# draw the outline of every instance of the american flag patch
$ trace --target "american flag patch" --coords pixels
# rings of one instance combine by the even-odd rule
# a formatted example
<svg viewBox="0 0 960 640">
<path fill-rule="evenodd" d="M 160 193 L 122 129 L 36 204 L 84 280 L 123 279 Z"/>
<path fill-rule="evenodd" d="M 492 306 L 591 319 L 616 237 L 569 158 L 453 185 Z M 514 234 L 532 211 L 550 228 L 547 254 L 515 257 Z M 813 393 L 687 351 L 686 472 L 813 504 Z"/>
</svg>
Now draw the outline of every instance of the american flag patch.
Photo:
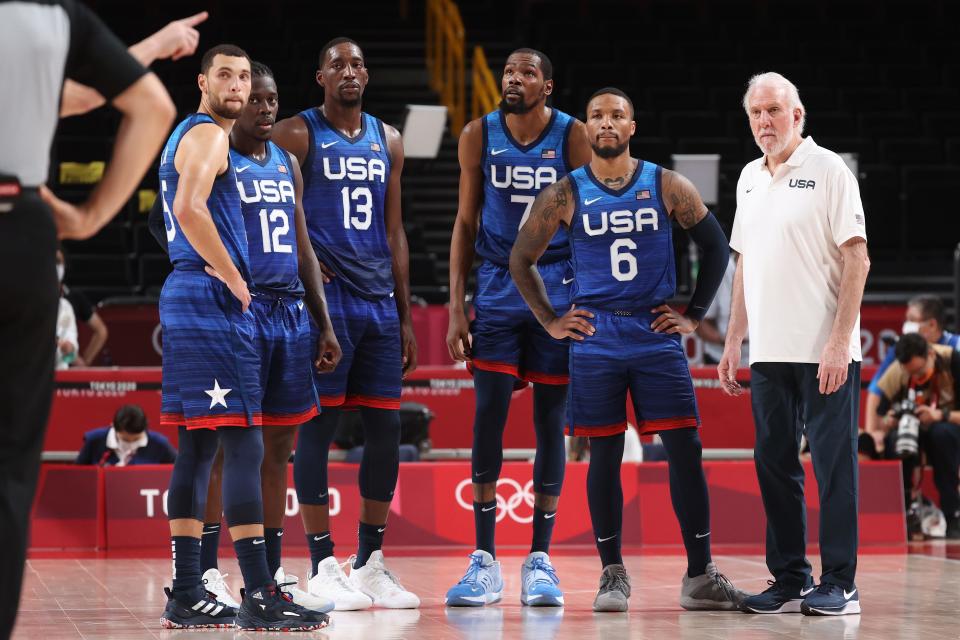
<svg viewBox="0 0 960 640">
<path fill-rule="evenodd" d="M 283 165 L 278 165 L 278 171 L 281 173 L 287 173 L 287 170 L 285 166 Z"/>
<path fill-rule="evenodd" d="M 641 190 L 636 192 L 636 199 L 639 200 L 650 199 L 651 195 L 649 190 Z"/>
<path fill-rule="evenodd" d="M 370 147 L 371 151 L 378 152 L 382 149 L 381 148 L 379 144 L 375 142 L 371 143 Z"/>
<path fill-rule="evenodd" d="M 556 151 L 553 149 L 546 149 L 542 151 L 541 156 L 542 159 L 556 159 Z"/>
</svg>

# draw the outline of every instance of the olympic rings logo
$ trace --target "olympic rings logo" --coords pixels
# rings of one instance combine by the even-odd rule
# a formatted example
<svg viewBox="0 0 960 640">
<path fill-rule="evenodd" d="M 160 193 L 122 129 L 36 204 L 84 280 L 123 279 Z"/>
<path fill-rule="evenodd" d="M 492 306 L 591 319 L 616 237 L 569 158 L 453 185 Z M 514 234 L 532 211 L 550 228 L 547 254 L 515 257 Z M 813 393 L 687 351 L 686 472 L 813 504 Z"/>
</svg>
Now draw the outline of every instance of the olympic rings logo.
<svg viewBox="0 0 960 640">
<path fill-rule="evenodd" d="M 535 501 L 533 490 L 533 480 L 528 481 L 524 486 L 512 478 L 500 478 L 497 482 L 496 502 L 497 508 L 496 522 L 501 522 L 508 514 L 512 520 L 521 524 L 530 524 L 533 520 L 533 509 Z M 468 477 L 458 484 L 455 491 L 455 497 L 458 504 L 464 509 L 473 512 L 472 495 L 469 500 L 464 497 L 464 490 L 472 484 L 472 479 Z M 500 491 L 501 486 L 508 486 L 512 491 L 508 498 L 504 498 Z M 525 504 L 530 511 L 530 515 L 522 515 L 517 511 Z"/>
</svg>

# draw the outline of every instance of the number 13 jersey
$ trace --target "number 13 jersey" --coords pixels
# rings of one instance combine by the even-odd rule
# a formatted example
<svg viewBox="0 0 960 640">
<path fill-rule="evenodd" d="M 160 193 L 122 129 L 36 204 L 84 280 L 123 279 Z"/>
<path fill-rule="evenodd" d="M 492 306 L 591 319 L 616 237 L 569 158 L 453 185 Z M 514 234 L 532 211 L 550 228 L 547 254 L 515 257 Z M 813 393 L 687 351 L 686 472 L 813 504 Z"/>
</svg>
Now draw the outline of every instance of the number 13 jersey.
<svg viewBox="0 0 960 640">
<path fill-rule="evenodd" d="M 309 152 L 302 170 L 304 185 L 303 203 L 310 239 L 320 261 L 326 264 L 349 289 L 360 297 L 375 300 L 390 295 L 394 288 L 391 252 L 387 239 L 385 219 L 385 202 L 391 166 L 383 122 L 367 113 L 361 113 L 361 129 L 357 137 L 349 138 L 334 127 L 317 107 L 300 112 L 308 128 Z"/>
<path fill-rule="evenodd" d="M 639 159 L 634 174 L 622 189 L 611 189 L 598 180 L 587 165 L 570 173 L 574 210 L 569 230 L 574 276 L 570 300 L 577 305 L 609 310 L 647 311 L 674 296 L 676 277 L 671 222 L 661 196 L 662 167 Z"/>
</svg>

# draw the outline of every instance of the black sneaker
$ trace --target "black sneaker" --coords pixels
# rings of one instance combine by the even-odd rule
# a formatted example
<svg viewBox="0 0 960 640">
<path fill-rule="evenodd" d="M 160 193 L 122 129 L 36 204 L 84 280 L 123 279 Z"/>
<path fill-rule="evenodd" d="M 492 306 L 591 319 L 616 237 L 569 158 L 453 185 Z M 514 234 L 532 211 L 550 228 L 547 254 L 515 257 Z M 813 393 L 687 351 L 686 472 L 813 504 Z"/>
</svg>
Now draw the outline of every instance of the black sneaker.
<svg viewBox="0 0 960 640">
<path fill-rule="evenodd" d="M 174 629 L 233 628 L 238 610 L 217 600 L 214 594 L 198 587 L 196 592 L 182 593 L 176 593 L 168 588 L 164 588 L 168 601 L 160 620 L 163 628 Z"/>
<path fill-rule="evenodd" d="M 945 537 L 948 540 L 960 540 L 960 517 L 955 517 L 951 518 L 948 516 Z"/>
<path fill-rule="evenodd" d="M 796 613 L 800 613 L 802 604 L 807 596 L 814 592 L 815 588 L 812 584 L 805 587 L 789 587 L 775 581 L 767 580 L 769 587 L 761 593 L 744 598 L 740 604 L 740 610 L 746 613 L 761 614 Z"/>
<path fill-rule="evenodd" d="M 252 592 L 241 589 L 241 606 L 236 618 L 236 626 L 240 629 L 258 631 L 280 630 L 285 631 L 313 631 L 329 626 L 329 617 L 325 614 L 307 609 L 294 603 L 291 597 L 280 590 L 272 583 Z"/>
</svg>

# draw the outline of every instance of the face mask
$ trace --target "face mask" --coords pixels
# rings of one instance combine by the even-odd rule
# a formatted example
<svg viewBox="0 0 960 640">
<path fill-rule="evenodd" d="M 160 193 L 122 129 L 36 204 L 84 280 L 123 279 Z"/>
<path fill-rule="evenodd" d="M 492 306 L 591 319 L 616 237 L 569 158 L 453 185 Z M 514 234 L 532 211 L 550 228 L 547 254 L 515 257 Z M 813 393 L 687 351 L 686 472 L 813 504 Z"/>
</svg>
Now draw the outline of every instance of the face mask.
<svg viewBox="0 0 960 640">
<path fill-rule="evenodd" d="M 905 321 L 902 327 L 902 335 L 910 333 L 918 333 L 920 327 L 919 323 L 911 321 Z"/>
<path fill-rule="evenodd" d="M 57 264 L 56 269 L 58 278 L 58 282 L 62 283 L 65 273 L 65 266 L 62 264 Z"/>
</svg>

